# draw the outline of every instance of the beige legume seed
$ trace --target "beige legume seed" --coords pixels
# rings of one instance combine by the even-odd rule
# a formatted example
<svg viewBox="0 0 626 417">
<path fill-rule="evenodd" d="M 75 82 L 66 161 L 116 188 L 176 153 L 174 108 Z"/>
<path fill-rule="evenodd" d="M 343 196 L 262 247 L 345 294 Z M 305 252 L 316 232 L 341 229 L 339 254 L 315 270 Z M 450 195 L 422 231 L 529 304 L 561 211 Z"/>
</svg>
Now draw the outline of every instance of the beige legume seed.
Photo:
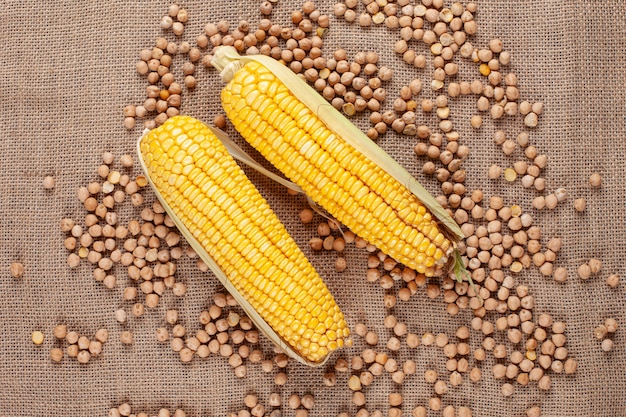
<svg viewBox="0 0 626 417">
<path fill-rule="evenodd" d="M 448 391 L 448 387 L 446 382 L 441 380 L 437 380 L 434 385 L 434 391 L 439 395 L 443 395 L 447 393 Z"/>
<path fill-rule="evenodd" d="M 60 348 L 54 348 L 50 350 L 50 358 L 53 362 L 57 362 L 57 363 L 62 361 L 64 354 L 63 350 Z"/>
<path fill-rule="evenodd" d="M 554 280 L 558 282 L 565 282 L 567 279 L 567 275 L 568 273 L 566 268 L 564 267 L 557 267 L 554 271 L 553 276 Z"/>
<path fill-rule="evenodd" d="M 15 262 L 10 265 L 10 274 L 15 278 L 20 278 L 24 275 L 25 269 L 24 265 L 19 262 Z"/>
<path fill-rule="evenodd" d="M 77 357 L 79 350 L 78 346 L 75 344 L 70 344 L 67 349 L 67 353 L 69 357 Z"/>
<path fill-rule="evenodd" d="M 420 340 L 419 336 L 415 335 L 417 334 L 409 333 L 406 337 L 406 341 L 407 345 L 411 348 L 416 348 L 418 345 L 419 347 Z"/>
<path fill-rule="evenodd" d="M 548 369 L 551 367 L 552 363 L 552 358 L 548 355 L 543 355 L 543 354 L 539 357 L 538 361 L 540 366 L 544 369 Z"/>
<path fill-rule="evenodd" d="M 497 379 L 501 379 L 505 377 L 506 375 L 506 366 L 503 365 L 499 363 L 494 365 L 492 369 L 493 375 L 493 377 Z"/>
<path fill-rule="evenodd" d="M 589 267 L 591 272 L 591 274 L 595 274 L 599 273 L 601 269 L 602 263 L 600 260 L 594 258 L 590 258 L 588 262 Z"/>
<path fill-rule="evenodd" d="M 482 117 L 479 115 L 473 115 L 470 120 L 470 124 L 472 128 L 479 129 L 482 125 Z"/>
<path fill-rule="evenodd" d="M 590 266 L 586 263 L 582 263 L 579 267 L 578 266 L 577 273 L 580 279 L 586 280 L 586 279 L 590 278 L 591 274 L 592 274 Z"/>
<path fill-rule="evenodd" d="M 605 326 L 608 333 L 614 333 L 617 331 L 618 327 L 618 321 L 613 318 L 607 318 L 604 325 Z"/>
<path fill-rule="evenodd" d="M 564 370 L 566 374 L 572 374 L 576 372 L 577 368 L 577 362 L 573 359 L 569 358 L 571 359 L 566 360 L 564 364 Z"/>
<path fill-rule="evenodd" d="M 96 356 L 99 355 L 102 351 L 102 344 L 100 341 L 94 340 L 90 342 L 88 348 L 89 352 L 92 356 Z"/>
<path fill-rule="evenodd" d="M 551 387 L 551 379 L 549 375 L 545 375 L 541 377 L 538 382 L 538 388 L 542 390 L 549 390 Z"/>
<path fill-rule="evenodd" d="M 378 342 L 378 335 L 375 333 L 371 331 L 368 331 L 365 336 L 365 340 L 368 345 L 376 345 Z"/>
<path fill-rule="evenodd" d="M 91 357 L 91 355 L 89 351 L 87 350 L 80 350 L 76 356 L 79 363 L 85 364 L 88 363 Z"/>
<path fill-rule="evenodd" d="M 514 387 L 513 385 L 509 383 L 506 383 L 502 385 L 501 390 L 503 396 L 508 397 L 514 394 Z"/>
<path fill-rule="evenodd" d="M 586 200 L 583 198 L 579 198 L 574 201 L 574 207 L 576 211 L 581 212 L 585 211 L 586 207 Z"/>
<path fill-rule="evenodd" d="M 596 188 L 602 186 L 602 178 L 600 174 L 598 173 L 592 173 L 589 178 L 589 182 L 591 186 Z"/>
</svg>

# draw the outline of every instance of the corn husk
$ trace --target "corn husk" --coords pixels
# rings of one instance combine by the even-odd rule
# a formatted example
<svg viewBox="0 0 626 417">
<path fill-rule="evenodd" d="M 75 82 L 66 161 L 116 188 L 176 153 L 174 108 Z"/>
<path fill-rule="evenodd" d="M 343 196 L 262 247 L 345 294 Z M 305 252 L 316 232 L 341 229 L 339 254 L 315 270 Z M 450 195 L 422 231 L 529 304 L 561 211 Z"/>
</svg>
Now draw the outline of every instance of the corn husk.
<svg viewBox="0 0 626 417">
<path fill-rule="evenodd" d="M 229 46 L 220 46 L 215 49 L 212 64 L 218 69 L 223 80 L 228 83 L 237 71 L 249 62 L 256 62 L 264 66 L 283 82 L 290 91 L 305 105 L 320 118 L 331 131 L 348 142 L 352 146 L 398 181 L 406 186 L 424 205 L 428 209 L 439 224 L 441 231 L 453 242 L 457 242 L 464 238 L 463 233 L 457 223 L 450 215 L 424 187 L 403 167 L 330 104 L 302 79 L 284 65 L 270 57 L 262 55 L 256 55 L 240 56 L 234 48 Z M 465 268 L 458 268 L 459 257 L 453 256 L 455 267 L 453 273 L 460 279 L 459 275 Z"/>
<path fill-rule="evenodd" d="M 303 364 L 313 367 L 321 366 L 329 359 L 330 353 L 322 362 L 313 362 L 305 358 L 280 336 L 258 313 L 243 295 L 237 290 L 217 263 L 207 252 L 177 216 L 152 180 L 140 149 L 141 137 L 137 143 L 137 152 L 140 165 L 147 179 L 157 198 L 182 235 L 198 256 L 209 268 L 229 293 L 235 298 L 237 302 L 259 330 L 278 347 L 290 357 Z M 265 174 L 286 186 L 293 188 L 288 184 L 290 182 L 265 169 L 257 163 L 234 143 L 230 140 L 226 134 L 218 129 L 209 127 L 225 145 L 228 151 L 237 155 L 237 159 L 242 158 L 257 169 L 265 170 Z M 299 188 L 296 184 L 291 183 L 292 186 Z"/>
</svg>

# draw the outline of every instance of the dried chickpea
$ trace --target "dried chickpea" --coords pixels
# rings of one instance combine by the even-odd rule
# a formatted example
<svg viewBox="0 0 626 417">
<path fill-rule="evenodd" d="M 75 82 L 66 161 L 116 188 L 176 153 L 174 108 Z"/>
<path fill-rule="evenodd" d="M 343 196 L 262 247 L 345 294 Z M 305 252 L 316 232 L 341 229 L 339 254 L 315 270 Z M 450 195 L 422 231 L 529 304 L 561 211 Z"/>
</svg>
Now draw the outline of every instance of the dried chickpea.
<svg viewBox="0 0 626 417">
<path fill-rule="evenodd" d="M 577 271 L 579 278 L 585 280 L 589 278 L 590 278 L 592 272 L 590 267 L 587 263 L 583 263 L 578 267 Z"/>
<path fill-rule="evenodd" d="M 60 348 L 52 348 L 50 352 L 50 358 L 53 362 L 57 362 L 57 363 L 62 361 L 64 354 L 63 350 Z"/>
<path fill-rule="evenodd" d="M 602 263 L 599 259 L 591 258 L 588 262 L 588 264 L 591 274 L 595 274 L 599 273 L 601 269 Z"/>
<path fill-rule="evenodd" d="M 572 374 L 576 372 L 577 368 L 577 363 L 573 358 L 572 360 L 571 358 L 564 362 L 564 370 L 566 374 Z"/>
<path fill-rule="evenodd" d="M 574 201 L 574 207 L 576 211 L 581 212 L 585 211 L 586 207 L 586 200 L 583 198 L 579 198 Z"/>
<path fill-rule="evenodd" d="M 24 275 L 25 269 L 23 264 L 19 262 L 15 262 L 10 265 L 10 274 L 15 278 L 20 278 Z"/>
<path fill-rule="evenodd" d="M 589 178 L 589 182 L 592 187 L 596 188 L 601 186 L 602 184 L 602 178 L 600 174 L 598 173 L 592 173 Z"/>
<path fill-rule="evenodd" d="M 618 324 L 616 320 L 613 318 L 607 318 L 604 325 L 605 326 L 608 333 L 614 333 L 616 332 L 618 328 Z"/>
<path fill-rule="evenodd" d="M 609 287 L 614 288 L 618 287 L 620 283 L 620 276 L 617 274 L 611 274 L 611 275 L 607 277 L 606 282 Z"/>
<path fill-rule="evenodd" d="M 448 387 L 446 382 L 441 380 L 437 380 L 434 385 L 434 389 L 435 393 L 441 396 L 442 395 L 446 394 L 448 391 Z"/>
</svg>

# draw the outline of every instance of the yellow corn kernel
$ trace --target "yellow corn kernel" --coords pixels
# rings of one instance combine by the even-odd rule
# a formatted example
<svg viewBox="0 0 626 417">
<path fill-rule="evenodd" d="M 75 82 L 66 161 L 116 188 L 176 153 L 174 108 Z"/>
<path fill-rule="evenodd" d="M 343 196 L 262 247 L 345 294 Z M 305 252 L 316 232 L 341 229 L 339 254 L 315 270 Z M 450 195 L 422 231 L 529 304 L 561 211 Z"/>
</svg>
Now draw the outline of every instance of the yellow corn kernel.
<svg viewBox="0 0 626 417">
<path fill-rule="evenodd" d="M 36 345 L 41 345 L 44 341 L 44 334 L 40 331 L 33 331 L 31 336 L 32 342 Z"/>
<path fill-rule="evenodd" d="M 506 168 L 504 171 L 504 175 L 506 180 L 509 182 L 513 182 L 517 178 L 517 174 L 514 169 L 510 168 Z"/>
<path fill-rule="evenodd" d="M 163 125 L 146 133 L 139 143 L 139 154 L 148 178 L 155 187 L 158 197 L 183 234 L 205 262 L 210 265 L 220 280 L 239 302 L 261 330 L 293 356 L 308 364 L 322 364 L 331 350 L 327 340 L 336 340 L 335 347 L 348 343 L 349 330 L 338 306 L 322 280 L 266 202 L 212 131 L 198 120 L 185 116 L 177 116 L 167 120 Z M 296 320 L 292 326 L 285 326 L 285 312 Z M 331 316 L 333 321 L 323 321 Z"/>
</svg>

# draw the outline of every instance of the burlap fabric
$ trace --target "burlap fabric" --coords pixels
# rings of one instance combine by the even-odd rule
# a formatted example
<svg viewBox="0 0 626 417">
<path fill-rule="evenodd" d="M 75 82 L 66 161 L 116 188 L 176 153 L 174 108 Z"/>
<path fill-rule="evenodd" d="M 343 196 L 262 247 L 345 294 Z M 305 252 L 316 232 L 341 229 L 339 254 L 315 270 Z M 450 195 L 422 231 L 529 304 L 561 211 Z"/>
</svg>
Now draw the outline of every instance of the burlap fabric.
<svg viewBox="0 0 626 417">
<path fill-rule="evenodd" d="M 134 71 L 140 49 L 151 47 L 162 32 L 158 24 L 170 3 L 163 1 L 0 1 L 0 82 L 0 136 L 0 416 L 106 415 L 109 409 L 127 401 L 135 412 L 157 413 L 160 408 L 182 408 L 191 416 L 223 415 L 243 408 L 243 396 L 255 392 L 265 405 L 270 392 L 282 392 L 284 401 L 291 392 L 315 394 L 314 416 L 329 416 L 344 411 L 356 413 L 343 373 L 334 388 L 324 387 L 321 379 L 325 369 L 308 369 L 292 362 L 288 367 L 289 382 L 283 387 L 274 386 L 274 374 L 264 374 L 258 366 L 250 366 L 247 378 L 238 380 L 225 359 L 215 356 L 183 365 L 168 345 L 156 344 L 154 333 L 163 324 L 165 308 L 179 308 L 182 322 L 195 329 L 197 317 L 220 287 L 212 275 L 199 272 L 193 260 L 182 258 L 178 273 L 189 289 L 184 298 L 165 297 L 158 308 L 122 326 L 115 321 L 113 311 L 131 305 L 121 300 L 122 287 L 109 291 L 93 279 L 90 265 L 69 270 L 59 220 L 63 217 L 84 218 L 84 210 L 76 197 L 76 189 L 95 179 L 102 152 L 133 153 L 140 127 L 129 133 L 122 125 L 122 108 L 144 101 L 146 81 Z M 536 298 L 535 314 L 546 312 L 567 323 L 567 348 L 580 365 L 575 375 L 553 375 L 551 391 L 542 392 L 532 383 L 505 399 L 500 393 L 501 383 L 490 376 L 493 360 L 489 354 L 480 383 L 465 382 L 442 397 L 443 405 L 470 406 L 474 416 L 521 416 L 529 406 L 540 405 L 545 416 L 626 416 L 625 329 L 617 329 L 613 351 L 602 352 L 592 330 L 610 316 L 625 327 L 624 284 L 613 290 L 604 283 L 609 273 L 624 275 L 625 221 L 624 105 L 626 6 L 623 1 L 530 1 L 478 0 L 476 46 L 485 46 L 492 37 L 500 38 L 512 56 L 511 68 L 518 76 L 522 99 L 546 103 L 538 128 L 530 131 L 531 142 L 548 156 L 547 191 L 565 186 L 571 196 L 554 211 L 535 212 L 530 206 L 535 193 L 501 181 L 487 180 L 487 167 L 494 162 L 506 166 L 510 161 L 491 140 L 496 123 L 486 120 L 480 131 L 469 128 L 469 117 L 476 112 L 473 97 L 454 99 L 452 118 L 471 153 L 466 162 L 468 189 L 482 188 L 487 196 L 497 194 L 533 213 L 546 238 L 559 235 L 565 243 L 556 263 L 569 269 L 569 280 L 562 285 L 544 277 L 534 267 L 516 276 L 516 281 L 528 285 Z M 385 339 L 383 296 L 385 290 L 364 280 L 366 253 L 349 246 L 347 272 L 334 272 L 334 254 L 307 252 L 332 289 L 351 323 L 365 322 Z M 417 76 L 428 82 L 432 72 L 412 70 L 392 52 L 396 36 L 384 28 L 363 29 L 332 18 L 323 51 L 327 56 L 339 46 L 353 54 L 359 50 L 376 50 L 384 64 L 396 70 L 388 96 L 395 97 L 400 85 Z M 421 347 L 410 354 L 417 363 L 417 373 L 398 388 L 388 377 L 380 378 L 366 392 L 368 409 L 388 410 L 388 392 L 403 393 L 405 415 L 435 394 L 422 377 L 425 368 L 437 369 L 446 380 L 445 359 L 440 349 Z M 449 317 L 442 299 L 430 300 L 421 289 L 409 302 L 400 303 L 393 311 L 414 332 L 452 333 L 471 319 L 469 310 Z M 112 334 L 101 355 L 85 366 L 67 358 L 59 365 L 49 361 L 53 327 L 61 322 L 87 336 L 104 326 Z M 259 2 L 186 1 L 190 17 L 184 38 L 193 42 L 206 22 L 249 20 L 254 27 L 259 20 Z M 199 68 L 197 90 L 184 96 L 182 112 L 209 121 L 220 112 L 218 94 L 221 84 L 216 72 Z M 297 214 L 306 202 L 251 174 L 304 248 L 316 231 L 297 222 Z M 421 175 L 421 160 L 411 151 L 415 141 L 388 134 L 379 142 L 431 190 L 438 193 L 438 181 Z M 603 260 L 602 272 L 585 283 L 576 277 L 576 266 L 592 257 Z M 276 2 L 272 20 L 284 23 L 298 2 Z M 18 261 L 25 265 L 25 277 L 16 280 L 9 275 L 9 264 Z M 520 118 L 496 124 L 514 135 L 522 129 Z M 133 330 L 136 342 L 129 348 L 118 341 L 123 328 Z M 605 179 L 601 189 L 590 189 L 587 178 L 595 170 Z M 122 222 L 137 216 L 137 209 L 126 203 L 118 212 Z M 457 78 L 471 81 L 477 72 L 465 61 Z M 43 346 L 34 346 L 29 335 L 36 329 L 47 335 Z M 584 213 L 574 212 L 572 201 L 585 196 L 589 206 Z M 42 181 L 47 174 L 57 178 L 54 190 L 43 190 Z M 483 338 L 472 332 L 471 345 L 476 348 Z M 331 13 L 332 1 L 318 4 L 324 12 Z M 354 349 L 343 354 L 346 358 L 363 346 L 357 337 Z M 365 129 L 368 122 L 364 116 L 356 121 Z M 148 202 L 155 198 L 149 191 L 144 193 Z"/>
</svg>

